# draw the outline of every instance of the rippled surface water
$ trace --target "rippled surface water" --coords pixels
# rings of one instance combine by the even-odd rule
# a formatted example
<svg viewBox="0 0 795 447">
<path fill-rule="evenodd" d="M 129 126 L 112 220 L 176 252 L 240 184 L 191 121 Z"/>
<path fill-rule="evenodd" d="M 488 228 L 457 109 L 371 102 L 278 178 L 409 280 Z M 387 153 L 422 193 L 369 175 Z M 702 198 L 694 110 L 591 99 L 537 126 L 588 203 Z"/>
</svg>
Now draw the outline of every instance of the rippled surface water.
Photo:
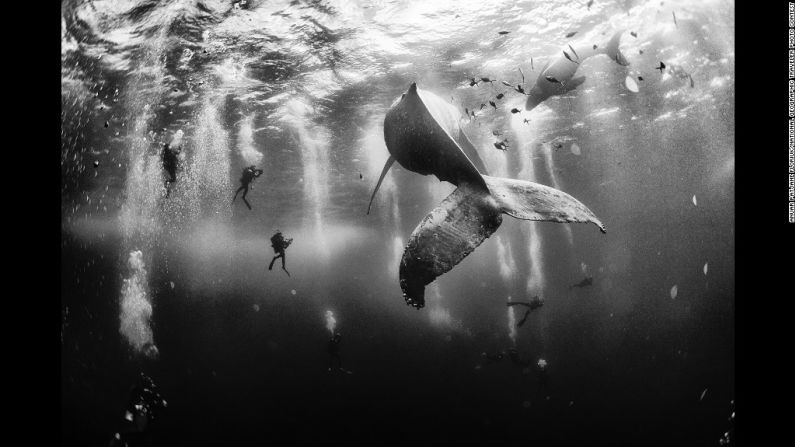
<svg viewBox="0 0 795 447">
<path fill-rule="evenodd" d="M 468 1 L 116 1 L 62 1 L 61 43 L 62 387 L 62 440 L 70 445 L 106 445 L 122 420 L 130 386 L 140 370 L 151 374 L 170 406 L 151 428 L 149 445 L 235 445 L 336 442 L 450 443 L 573 445 L 705 445 L 723 435 L 734 384 L 734 2 L 724 1 Z M 384 114 L 412 81 L 460 109 L 462 126 L 492 175 L 534 181 L 568 192 L 589 207 L 608 227 L 605 236 L 590 225 L 519 221 L 506 216 L 502 227 L 459 265 L 427 287 L 425 309 L 406 308 L 398 282 L 398 263 L 410 231 L 455 187 L 394 165 L 367 216 L 368 200 L 388 155 L 383 138 Z M 545 64 L 571 45 L 601 45 L 622 28 L 620 48 L 630 64 L 623 67 L 603 54 L 582 61 L 576 74 L 586 81 L 573 91 L 525 112 L 524 96 L 502 83 L 532 88 Z M 537 377 L 506 362 L 477 369 L 482 352 L 495 352 L 515 346 L 525 358 L 548 361 L 550 399 L 536 397 Z M 179 177 L 166 198 L 158 143 L 183 147 Z M 342 357 L 351 375 L 328 374 L 325 348 L 330 324 L 343 334 Z M 288 275 L 266 267 L 273 255 L 269 239 L 277 228 L 295 240 L 287 251 Z M 247 196 L 253 210 L 232 199 L 243 167 L 253 164 L 264 170 Z M 526 301 L 539 294 L 545 302 L 520 328 L 506 301 Z M 570 288 L 587 275 L 594 277 L 591 287 Z M 510 145 L 504 152 L 492 145 L 506 137 Z M 497 80 L 470 86 L 471 77 Z"/>
</svg>

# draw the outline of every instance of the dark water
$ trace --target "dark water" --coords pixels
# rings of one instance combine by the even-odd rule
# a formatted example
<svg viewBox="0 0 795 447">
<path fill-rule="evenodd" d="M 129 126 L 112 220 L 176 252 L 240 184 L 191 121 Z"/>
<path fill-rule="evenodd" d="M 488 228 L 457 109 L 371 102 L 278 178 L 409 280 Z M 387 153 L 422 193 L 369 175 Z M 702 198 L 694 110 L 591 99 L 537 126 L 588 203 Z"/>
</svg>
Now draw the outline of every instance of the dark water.
<svg viewBox="0 0 795 447">
<path fill-rule="evenodd" d="M 734 391 L 734 2 L 594 2 L 592 6 L 567 2 L 266 2 L 62 2 L 62 356 L 62 442 L 67 445 L 106 445 L 121 425 L 130 390 L 140 370 L 153 377 L 169 406 L 150 428 L 148 445 L 300 445 L 320 443 L 529 445 L 716 445 L 727 428 Z M 398 282 L 398 262 L 410 232 L 454 187 L 395 166 L 366 216 L 367 201 L 388 154 L 383 139 L 383 118 L 391 103 L 414 81 L 460 109 L 476 110 L 476 118 L 461 123 L 492 174 L 533 181 L 564 190 L 589 207 L 608 227 L 604 235 L 590 225 L 519 221 L 506 216 L 500 229 L 459 265 L 427 287 L 427 306 L 419 311 L 405 306 Z M 572 41 L 602 42 L 620 28 L 627 68 L 601 55 L 583 61 L 577 74 L 587 81 L 567 96 L 551 98 L 531 112 L 511 113 L 525 99 L 500 83 L 468 86 L 472 76 L 521 83 L 520 67 L 530 89 L 544 64 L 567 44 L 567 32 L 578 31 Z M 482 354 L 515 346 L 525 359 L 548 361 L 549 388 L 538 394 L 539 376 L 505 361 L 477 369 Z M 170 141 L 181 131 L 184 157 L 177 181 L 166 199 L 157 143 Z M 327 311 L 333 312 L 347 374 L 327 371 Z M 296 240 L 287 251 L 287 274 L 266 268 L 273 255 L 269 238 L 277 228 Z M 265 170 L 248 195 L 253 211 L 232 199 L 242 169 L 252 163 Z M 513 332 L 506 300 L 525 301 L 538 294 L 546 303 Z M 511 142 L 507 152 L 494 150 L 495 129 Z M 625 87 L 626 76 L 642 76 L 637 94 Z M 586 275 L 594 277 L 592 287 L 570 289 Z M 487 104 L 497 92 L 506 93 L 496 111 Z M 674 70 L 654 70 L 661 60 Z"/>
</svg>

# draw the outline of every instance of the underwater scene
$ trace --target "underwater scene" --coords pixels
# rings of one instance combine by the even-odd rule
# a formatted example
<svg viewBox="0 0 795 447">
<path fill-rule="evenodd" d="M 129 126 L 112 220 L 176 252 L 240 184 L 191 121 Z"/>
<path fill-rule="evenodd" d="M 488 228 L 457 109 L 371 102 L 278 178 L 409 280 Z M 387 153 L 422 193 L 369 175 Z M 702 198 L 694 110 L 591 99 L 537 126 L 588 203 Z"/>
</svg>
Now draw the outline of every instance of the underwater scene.
<svg viewBox="0 0 795 447">
<path fill-rule="evenodd" d="M 680 1 L 176 0 L 61 1 L 61 445 L 100 446 L 425 445 L 568 446 L 734 445 L 735 351 L 735 4 L 727 0 Z"/>
</svg>

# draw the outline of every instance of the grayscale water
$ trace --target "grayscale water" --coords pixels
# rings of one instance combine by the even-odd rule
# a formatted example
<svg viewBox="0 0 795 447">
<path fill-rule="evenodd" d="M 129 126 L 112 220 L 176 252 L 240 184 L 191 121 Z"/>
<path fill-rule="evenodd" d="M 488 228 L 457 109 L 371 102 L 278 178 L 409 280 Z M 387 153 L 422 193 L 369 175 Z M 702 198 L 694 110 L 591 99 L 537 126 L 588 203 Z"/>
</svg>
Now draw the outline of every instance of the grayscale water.
<svg viewBox="0 0 795 447">
<path fill-rule="evenodd" d="M 548 1 L 115 1 L 63 1 L 61 26 L 62 440 L 67 445 L 106 445 L 122 423 L 130 388 L 141 370 L 152 376 L 169 405 L 152 425 L 145 445 L 236 445 L 350 443 L 525 445 L 716 445 L 728 426 L 729 403 L 734 397 L 734 2 L 726 1 Z M 568 192 L 592 210 L 608 228 L 603 235 L 593 225 L 519 221 L 506 216 L 500 229 L 456 267 L 428 286 L 423 310 L 405 306 L 398 280 L 398 264 L 411 231 L 455 186 L 393 166 L 367 215 L 368 200 L 388 154 L 382 133 L 385 112 L 413 81 L 461 110 L 463 128 L 492 175 L 536 182 Z M 623 67 L 604 55 L 583 60 L 576 74 L 587 78 L 578 88 L 524 112 L 524 96 L 501 83 L 533 85 L 543 66 L 571 42 L 600 44 L 623 28 L 620 47 L 631 65 Z M 548 361 L 549 387 L 539 398 L 537 374 L 504 361 L 478 368 L 482 355 L 514 347 L 523 358 Z M 159 147 L 177 138 L 182 148 L 181 168 L 167 198 Z M 267 266 L 274 255 L 269 238 L 278 229 L 294 240 L 285 259 L 291 276 Z M 326 342 L 334 330 L 342 333 L 341 358 L 353 375 L 327 371 Z M 253 210 L 233 198 L 243 168 L 253 164 L 264 170 L 247 196 Z M 523 312 L 505 305 L 539 295 L 545 302 L 519 327 Z M 587 276 L 594 277 L 591 287 L 570 288 Z M 470 77 L 498 80 L 470 87 Z M 506 152 L 493 147 L 503 137 L 510 141 Z M 627 88 L 627 75 L 637 83 L 637 93 Z"/>
</svg>

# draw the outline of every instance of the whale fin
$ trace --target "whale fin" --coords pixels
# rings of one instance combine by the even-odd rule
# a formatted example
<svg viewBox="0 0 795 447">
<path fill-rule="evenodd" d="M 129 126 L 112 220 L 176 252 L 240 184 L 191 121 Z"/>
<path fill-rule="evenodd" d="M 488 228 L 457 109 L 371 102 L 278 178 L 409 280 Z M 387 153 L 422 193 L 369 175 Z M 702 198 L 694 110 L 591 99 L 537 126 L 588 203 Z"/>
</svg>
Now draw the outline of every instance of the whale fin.
<svg viewBox="0 0 795 447">
<path fill-rule="evenodd" d="M 387 160 L 385 164 L 376 186 L 371 196 L 368 206 L 367 214 L 369 215 L 372 202 L 385 176 L 396 159 L 391 155 L 390 155 Z"/>
<path fill-rule="evenodd" d="M 460 262 L 496 230 L 502 222 L 501 210 L 499 205 L 489 193 L 478 186 L 465 183 L 455 190 L 424 218 L 411 234 L 400 264 L 399 274 L 401 287 L 406 303 L 419 309 L 424 306 L 424 290 L 426 285 L 430 283 L 437 277 L 449 271 Z"/>
<path fill-rule="evenodd" d="M 597 225 L 602 232 L 607 233 L 604 224 L 584 204 L 565 192 L 543 185 L 526 181 L 484 176 L 489 189 L 500 207 L 502 212 L 518 219 L 567 223 L 575 222 L 590 223 Z"/>
<path fill-rule="evenodd" d="M 487 175 L 488 173 L 482 160 L 479 156 L 476 149 L 463 131 L 463 129 L 459 129 L 458 135 L 457 142 L 463 151 L 474 165 L 479 172 L 483 175 Z"/>
<path fill-rule="evenodd" d="M 619 48 L 620 40 L 622 33 L 623 35 L 624 30 L 620 30 L 614 34 L 608 43 L 603 50 L 605 54 L 618 64 L 624 66 L 630 65 L 628 61 Z"/>
<path fill-rule="evenodd" d="M 579 86 L 585 82 L 586 78 L 585 76 L 579 76 L 581 77 L 573 78 L 567 82 L 566 83 L 564 89 L 565 92 L 571 91 L 575 89 Z"/>
</svg>

